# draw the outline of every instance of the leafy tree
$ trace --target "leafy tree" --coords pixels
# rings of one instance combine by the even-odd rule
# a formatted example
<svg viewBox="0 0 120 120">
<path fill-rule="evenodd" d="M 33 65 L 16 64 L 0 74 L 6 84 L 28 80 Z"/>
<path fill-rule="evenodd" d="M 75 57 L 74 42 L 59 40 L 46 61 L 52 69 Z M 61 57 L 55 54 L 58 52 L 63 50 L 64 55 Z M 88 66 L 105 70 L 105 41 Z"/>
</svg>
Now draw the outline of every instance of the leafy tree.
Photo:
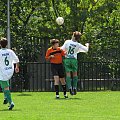
<svg viewBox="0 0 120 120">
<path fill-rule="evenodd" d="M 30 1 L 22 0 L 21 1 L 15 0 L 10 0 L 11 7 L 10 11 L 11 15 L 10 20 L 11 18 L 11 30 L 12 46 L 17 52 L 21 57 L 21 61 L 38 61 L 39 56 L 40 52 L 44 54 L 45 49 L 43 48 L 44 44 L 48 44 L 45 46 L 48 47 L 49 39 L 53 38 L 57 38 L 61 40 L 61 43 L 63 43 L 65 39 L 70 39 L 73 31 L 78 30 L 83 33 L 82 39 L 79 41 L 83 43 L 90 42 L 91 45 L 89 54 L 86 55 L 81 53 L 79 57 L 80 57 L 80 61 L 99 61 L 103 62 L 110 61 L 119 61 L 120 56 L 120 41 L 119 43 L 120 35 L 120 17 L 119 13 L 120 9 L 120 4 L 119 0 L 44 0 L 28 0 Z M 0 25 L 1 23 L 0 34 L 2 36 L 6 36 L 7 20 L 7 0 L 0 0 Z M 55 21 L 58 16 L 62 16 L 65 20 L 64 25 L 58 26 Z"/>
</svg>

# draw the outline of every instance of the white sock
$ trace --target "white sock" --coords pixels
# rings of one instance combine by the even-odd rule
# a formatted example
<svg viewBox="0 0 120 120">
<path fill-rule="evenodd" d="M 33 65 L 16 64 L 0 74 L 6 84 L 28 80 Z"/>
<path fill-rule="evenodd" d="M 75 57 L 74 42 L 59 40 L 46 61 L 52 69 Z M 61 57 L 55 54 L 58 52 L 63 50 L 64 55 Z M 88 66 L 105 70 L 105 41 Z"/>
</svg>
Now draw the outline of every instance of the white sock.
<svg viewBox="0 0 120 120">
<path fill-rule="evenodd" d="M 10 103 L 14 105 L 14 102 L 12 102 Z"/>
</svg>

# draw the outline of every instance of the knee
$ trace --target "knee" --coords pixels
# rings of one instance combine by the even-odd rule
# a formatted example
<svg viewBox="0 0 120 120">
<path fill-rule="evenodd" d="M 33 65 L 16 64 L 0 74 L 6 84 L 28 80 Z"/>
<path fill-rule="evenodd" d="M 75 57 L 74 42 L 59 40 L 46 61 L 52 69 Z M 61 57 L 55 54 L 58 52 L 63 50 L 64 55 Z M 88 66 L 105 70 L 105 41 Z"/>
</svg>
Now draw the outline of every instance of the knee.
<svg viewBox="0 0 120 120">
<path fill-rule="evenodd" d="M 62 85 L 65 85 L 66 84 L 65 79 L 66 78 L 61 78 L 60 81 Z"/>
<path fill-rule="evenodd" d="M 77 76 L 77 72 L 73 72 L 73 77 L 76 77 Z"/>
<path fill-rule="evenodd" d="M 69 72 L 67 72 L 66 75 L 67 77 L 71 77 L 71 73 Z"/>
<path fill-rule="evenodd" d="M 5 87 L 7 88 L 4 88 L 4 90 L 9 90 L 9 87 Z"/>
<path fill-rule="evenodd" d="M 64 81 L 62 81 L 61 84 L 64 85 L 67 83 Z"/>
<path fill-rule="evenodd" d="M 59 76 L 54 76 L 54 85 L 59 85 Z"/>
<path fill-rule="evenodd" d="M 54 85 L 59 85 L 59 81 L 55 80 L 54 83 Z"/>
</svg>

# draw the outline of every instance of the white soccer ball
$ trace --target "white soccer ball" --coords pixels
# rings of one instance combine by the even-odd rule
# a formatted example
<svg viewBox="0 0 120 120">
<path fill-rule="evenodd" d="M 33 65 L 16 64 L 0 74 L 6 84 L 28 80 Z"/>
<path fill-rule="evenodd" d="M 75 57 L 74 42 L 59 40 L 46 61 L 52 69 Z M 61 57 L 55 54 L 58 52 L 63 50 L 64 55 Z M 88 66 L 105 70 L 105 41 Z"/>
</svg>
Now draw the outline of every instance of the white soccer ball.
<svg viewBox="0 0 120 120">
<path fill-rule="evenodd" d="M 56 21 L 58 25 L 62 25 L 64 22 L 64 21 L 63 17 L 58 17 L 56 20 Z"/>
</svg>

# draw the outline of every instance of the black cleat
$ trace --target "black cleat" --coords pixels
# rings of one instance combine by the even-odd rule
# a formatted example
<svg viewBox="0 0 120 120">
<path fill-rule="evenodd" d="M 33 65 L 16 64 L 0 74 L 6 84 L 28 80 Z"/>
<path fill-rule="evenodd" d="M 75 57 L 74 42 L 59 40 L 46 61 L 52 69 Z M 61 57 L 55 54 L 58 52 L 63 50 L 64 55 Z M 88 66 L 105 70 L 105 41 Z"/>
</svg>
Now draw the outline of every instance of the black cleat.
<svg viewBox="0 0 120 120">
<path fill-rule="evenodd" d="M 72 90 L 73 89 L 69 89 L 70 94 L 73 95 L 74 95 L 74 94 Z"/>
<path fill-rule="evenodd" d="M 64 96 L 65 99 L 69 97 L 68 96 L 67 94 L 65 95 Z"/>
<path fill-rule="evenodd" d="M 9 106 L 9 110 L 12 110 L 14 107 L 14 103 L 13 103 Z"/>
<path fill-rule="evenodd" d="M 3 102 L 3 104 L 7 104 L 8 102 L 7 98 L 5 98 Z"/>
<path fill-rule="evenodd" d="M 56 99 L 59 99 L 60 98 L 59 95 L 56 95 Z"/>
<path fill-rule="evenodd" d="M 74 96 L 75 95 L 77 94 L 77 89 L 73 89 Z"/>
</svg>

